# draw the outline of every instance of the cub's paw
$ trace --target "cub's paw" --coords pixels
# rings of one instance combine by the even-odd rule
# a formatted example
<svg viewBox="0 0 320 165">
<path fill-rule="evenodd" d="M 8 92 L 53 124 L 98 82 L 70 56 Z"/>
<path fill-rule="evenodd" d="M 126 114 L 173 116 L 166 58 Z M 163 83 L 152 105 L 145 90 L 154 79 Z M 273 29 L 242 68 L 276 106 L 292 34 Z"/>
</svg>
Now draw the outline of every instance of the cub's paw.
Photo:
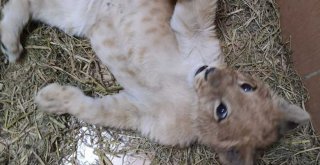
<svg viewBox="0 0 320 165">
<path fill-rule="evenodd" d="M 81 90 L 77 88 L 72 86 L 62 86 L 58 84 L 54 83 L 53 84 L 49 84 L 49 85 L 40 90 L 35 98 L 35 101 L 38 105 L 40 109 L 47 112 L 56 114 L 60 114 L 69 113 L 70 109 L 77 106 L 81 101 L 81 99 L 84 95 Z"/>
<path fill-rule="evenodd" d="M 6 57 L 8 61 L 12 63 L 16 62 L 19 58 L 22 52 L 23 52 L 23 48 L 20 42 L 19 43 L 17 38 L 16 42 L 12 42 L 8 41 L 9 40 L 4 37 L 2 37 L 1 40 L 1 50 Z"/>
</svg>

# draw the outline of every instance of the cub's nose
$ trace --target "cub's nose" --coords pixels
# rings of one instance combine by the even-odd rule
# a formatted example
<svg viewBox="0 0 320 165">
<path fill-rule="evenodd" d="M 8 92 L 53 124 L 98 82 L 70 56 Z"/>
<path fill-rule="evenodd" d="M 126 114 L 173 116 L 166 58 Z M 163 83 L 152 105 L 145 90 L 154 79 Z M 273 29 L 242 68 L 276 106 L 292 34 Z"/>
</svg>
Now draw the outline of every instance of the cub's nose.
<svg viewBox="0 0 320 165">
<path fill-rule="evenodd" d="M 213 67 L 210 68 L 205 71 L 205 80 L 207 80 L 209 73 L 213 72 L 217 69 Z"/>
</svg>

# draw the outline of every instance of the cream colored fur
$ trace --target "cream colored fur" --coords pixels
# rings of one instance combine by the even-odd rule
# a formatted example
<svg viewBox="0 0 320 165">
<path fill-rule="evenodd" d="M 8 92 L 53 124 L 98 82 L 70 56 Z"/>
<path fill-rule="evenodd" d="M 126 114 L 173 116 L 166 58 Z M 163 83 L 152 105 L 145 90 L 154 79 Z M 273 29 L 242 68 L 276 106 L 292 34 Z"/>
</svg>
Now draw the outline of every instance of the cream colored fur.
<svg viewBox="0 0 320 165">
<path fill-rule="evenodd" d="M 101 98 L 93 98 L 85 95 L 76 87 L 51 84 L 40 90 L 35 100 L 41 110 L 58 114 L 69 113 L 89 123 L 118 128 L 138 130 L 143 135 L 164 145 L 172 145 L 187 146 L 195 141 L 215 148 L 220 153 L 222 164 L 253 164 L 253 156 L 255 149 L 267 146 L 276 141 L 280 129 L 286 128 L 286 123 L 291 122 L 299 124 L 304 123 L 309 119 L 309 115 L 298 107 L 290 104 L 277 97 L 269 88 L 258 80 L 226 68 L 218 39 L 215 33 L 214 19 L 217 6 L 217 0 L 181 0 L 174 6 L 172 1 L 166 0 L 10 0 L 2 10 L 4 16 L 0 24 L 1 34 L 2 50 L 8 57 L 9 61 L 14 62 L 18 59 L 23 49 L 19 41 L 20 34 L 24 26 L 31 18 L 59 28 L 72 35 L 87 37 L 91 42 L 92 46 L 102 63 L 107 65 L 118 81 L 125 89 L 118 94 L 105 96 Z M 223 121 L 219 121 L 215 110 L 222 102 L 228 107 L 228 115 Z M 250 84 L 258 89 L 251 92 L 244 92 L 240 86 L 245 83 Z M 196 70 L 205 65 L 210 66 L 195 76 Z M 217 68 L 205 77 L 205 73 L 211 68 Z"/>
</svg>

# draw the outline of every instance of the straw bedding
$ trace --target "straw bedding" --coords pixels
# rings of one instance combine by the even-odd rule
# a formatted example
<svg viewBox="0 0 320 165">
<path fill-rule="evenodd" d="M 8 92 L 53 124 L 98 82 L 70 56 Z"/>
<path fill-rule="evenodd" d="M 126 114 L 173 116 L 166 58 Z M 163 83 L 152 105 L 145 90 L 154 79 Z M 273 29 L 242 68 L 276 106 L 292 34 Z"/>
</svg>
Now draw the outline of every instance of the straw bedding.
<svg viewBox="0 0 320 165">
<path fill-rule="evenodd" d="M 78 86 L 87 94 L 93 96 L 100 96 L 118 92 L 121 88 L 105 66 L 101 65 L 91 48 L 87 40 L 69 36 L 56 29 L 40 24 L 28 24 L 22 39 L 27 52 L 23 62 L 15 65 L 6 63 L 1 53 L 0 60 L 0 164 L 87 164 L 91 162 L 79 161 L 83 155 L 76 152 L 80 147 L 80 142 L 94 148 L 94 152 L 97 156 L 93 164 L 112 164 L 116 158 L 124 160 L 120 155 L 136 155 L 147 159 L 144 163 L 160 164 L 217 164 L 217 158 L 214 152 L 203 146 L 195 145 L 184 149 L 160 146 L 142 137 L 137 133 L 130 131 L 125 131 L 93 126 L 80 121 L 73 117 L 68 115 L 57 116 L 45 114 L 37 109 L 33 99 L 35 94 L 40 88 L 49 83 L 56 82 Z M 307 99 L 307 92 L 303 86 L 299 77 L 293 69 L 290 59 L 290 43 L 286 43 L 280 38 L 279 15 L 277 6 L 274 0 L 220 0 L 216 24 L 228 65 L 234 68 L 251 74 L 263 80 L 282 96 L 292 102 L 304 107 L 304 103 Z M 319 164 L 319 155 L 320 145 L 310 124 L 288 133 L 277 143 L 258 155 L 258 164 Z M 6 0 L 1 0 L 1 7 Z"/>
</svg>

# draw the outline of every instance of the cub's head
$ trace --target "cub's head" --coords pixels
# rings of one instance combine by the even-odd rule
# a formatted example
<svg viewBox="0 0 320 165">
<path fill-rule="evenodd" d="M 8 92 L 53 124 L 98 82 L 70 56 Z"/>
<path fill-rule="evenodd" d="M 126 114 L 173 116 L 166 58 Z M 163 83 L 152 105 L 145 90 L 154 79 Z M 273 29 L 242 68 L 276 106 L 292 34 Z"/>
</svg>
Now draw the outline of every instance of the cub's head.
<svg viewBox="0 0 320 165">
<path fill-rule="evenodd" d="M 306 123 L 309 119 L 309 114 L 298 107 L 285 101 L 274 94 L 267 85 L 251 77 L 230 69 L 219 69 L 203 66 L 196 72 L 194 84 L 199 100 L 199 108 L 195 115 L 195 119 L 196 127 L 199 132 L 199 142 L 206 145 L 213 147 L 219 154 L 220 161 L 224 164 L 248 165 L 253 164 L 255 150 L 264 148 L 275 142 L 286 130 L 291 129 L 302 123 Z"/>
</svg>

